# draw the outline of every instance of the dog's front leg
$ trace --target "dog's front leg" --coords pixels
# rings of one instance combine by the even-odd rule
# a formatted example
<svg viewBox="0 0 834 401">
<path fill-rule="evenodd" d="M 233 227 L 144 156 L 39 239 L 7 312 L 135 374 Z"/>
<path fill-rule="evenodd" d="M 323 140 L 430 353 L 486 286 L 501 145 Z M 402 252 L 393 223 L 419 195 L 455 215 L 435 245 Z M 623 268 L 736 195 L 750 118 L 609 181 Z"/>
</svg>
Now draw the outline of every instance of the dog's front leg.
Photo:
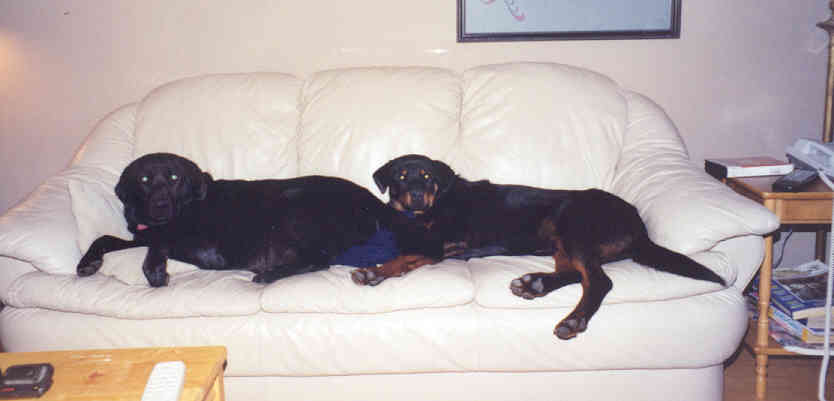
<svg viewBox="0 0 834 401">
<path fill-rule="evenodd" d="M 101 268 L 103 261 L 103 257 L 106 253 L 134 247 L 143 246 L 142 241 L 132 241 L 124 240 L 110 235 L 106 235 L 98 238 L 92 243 L 77 265 L 76 269 L 77 275 L 82 277 L 89 276 L 95 273 Z"/>
<path fill-rule="evenodd" d="M 436 263 L 436 260 L 420 255 L 402 255 L 377 267 L 360 268 L 351 272 L 351 277 L 355 284 L 374 286 L 391 277 L 399 277 L 422 266 Z"/>
<path fill-rule="evenodd" d="M 169 249 L 166 247 L 155 245 L 150 245 L 142 268 L 149 285 L 153 287 L 167 286 L 169 280 L 169 276 L 167 272 L 167 262 L 169 253 Z"/>
</svg>

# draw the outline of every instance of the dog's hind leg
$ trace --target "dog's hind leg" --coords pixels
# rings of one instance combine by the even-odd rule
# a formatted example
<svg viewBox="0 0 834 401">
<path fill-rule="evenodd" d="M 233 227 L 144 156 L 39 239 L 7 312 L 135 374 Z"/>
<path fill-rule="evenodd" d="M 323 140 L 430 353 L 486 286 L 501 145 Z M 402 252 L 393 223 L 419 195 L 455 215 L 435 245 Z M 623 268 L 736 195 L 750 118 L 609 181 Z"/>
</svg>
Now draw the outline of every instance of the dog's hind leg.
<svg viewBox="0 0 834 401">
<path fill-rule="evenodd" d="M 327 258 L 320 253 L 301 246 L 296 241 L 281 238 L 272 241 L 273 245 L 264 252 L 260 248 L 251 256 L 248 263 L 249 269 L 255 273 L 252 282 L 268 284 L 289 276 L 323 270 L 328 268 Z"/>
<path fill-rule="evenodd" d="M 574 271 L 565 271 L 567 272 L 545 273 L 530 273 L 513 280 L 510 285 L 511 292 L 515 295 L 527 299 L 532 299 L 544 296 L 551 292 L 568 285 L 573 284 L 580 283 L 582 279 L 581 273 Z"/>
<path fill-rule="evenodd" d="M 579 258 L 574 258 L 570 261 L 574 269 L 581 274 L 582 278 L 581 282 L 583 289 L 582 295 L 576 307 L 571 313 L 555 326 L 554 333 L 558 338 L 565 340 L 573 338 L 578 334 L 586 330 L 588 323 L 591 318 L 598 310 L 601 305 L 604 298 L 614 285 L 609 277 L 605 274 L 598 259 L 594 258 L 590 261 Z"/>
<path fill-rule="evenodd" d="M 252 281 L 257 283 L 268 284 L 283 278 L 299 274 L 307 273 L 327 269 L 329 265 L 286 265 L 282 266 L 276 266 L 257 273 L 253 278 Z"/>
<path fill-rule="evenodd" d="M 586 330 L 588 322 L 592 316 L 600 307 L 603 299 L 612 287 L 612 282 L 602 270 L 600 257 L 572 244 L 570 255 L 560 238 L 555 238 L 556 246 L 556 251 L 553 256 L 556 270 L 554 273 L 530 273 L 512 281 L 510 287 L 513 294 L 526 299 L 531 299 L 543 296 L 566 285 L 578 283 L 582 284 L 582 295 L 575 309 L 554 328 L 554 334 L 561 339 L 569 339 Z"/>
</svg>

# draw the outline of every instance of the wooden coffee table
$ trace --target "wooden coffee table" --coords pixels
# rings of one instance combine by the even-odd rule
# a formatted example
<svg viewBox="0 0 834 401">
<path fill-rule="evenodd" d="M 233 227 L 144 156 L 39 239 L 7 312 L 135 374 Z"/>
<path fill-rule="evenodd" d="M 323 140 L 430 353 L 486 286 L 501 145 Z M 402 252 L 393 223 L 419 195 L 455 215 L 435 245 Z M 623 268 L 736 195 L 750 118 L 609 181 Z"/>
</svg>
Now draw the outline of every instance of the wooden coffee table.
<svg viewBox="0 0 834 401">
<path fill-rule="evenodd" d="M 226 347 L 210 347 L 152 348 L 118 349 L 9 353 L 0 353 L 0 367 L 5 371 L 10 365 L 49 362 L 55 369 L 52 386 L 39 400 L 76 400 L 83 401 L 140 400 L 150 372 L 155 363 L 163 361 L 182 360 L 186 366 L 186 376 L 180 400 L 196 401 L 224 399 L 223 375 L 226 359 Z"/>
</svg>

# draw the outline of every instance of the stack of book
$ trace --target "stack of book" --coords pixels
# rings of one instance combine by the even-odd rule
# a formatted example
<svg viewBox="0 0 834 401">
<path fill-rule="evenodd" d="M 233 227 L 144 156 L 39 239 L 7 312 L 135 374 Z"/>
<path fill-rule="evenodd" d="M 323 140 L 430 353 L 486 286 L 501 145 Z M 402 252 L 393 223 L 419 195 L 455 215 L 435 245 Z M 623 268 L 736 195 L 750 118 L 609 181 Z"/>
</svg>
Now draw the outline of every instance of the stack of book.
<svg viewBox="0 0 834 401">
<path fill-rule="evenodd" d="M 813 261 L 791 268 L 778 268 L 773 270 L 770 306 L 768 312 L 770 331 L 771 336 L 783 347 L 800 347 L 814 349 L 819 349 L 824 342 L 826 309 L 825 304 L 827 281 L 827 266 L 819 261 Z M 748 302 L 752 316 L 758 319 L 758 277 L 756 277 L 748 294 Z"/>
</svg>

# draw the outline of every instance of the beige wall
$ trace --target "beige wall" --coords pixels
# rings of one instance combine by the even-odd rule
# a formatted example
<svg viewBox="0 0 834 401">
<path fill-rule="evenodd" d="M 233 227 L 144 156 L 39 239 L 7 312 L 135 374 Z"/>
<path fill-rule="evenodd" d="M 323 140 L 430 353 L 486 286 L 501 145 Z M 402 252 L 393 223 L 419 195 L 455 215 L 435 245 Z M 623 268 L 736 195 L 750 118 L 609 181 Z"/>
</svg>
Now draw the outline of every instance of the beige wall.
<svg viewBox="0 0 834 401">
<path fill-rule="evenodd" d="M 814 25 L 829 16 L 827 0 L 684 0 L 681 38 L 677 40 L 509 42 L 459 44 L 455 42 L 455 0 L 141 0 L 0 0 L 0 212 L 20 200 L 45 178 L 64 167 L 97 120 L 120 105 L 137 100 L 155 86 L 177 78 L 204 73 L 265 70 L 289 72 L 302 76 L 319 69 L 355 65 L 434 65 L 460 70 L 478 64 L 520 60 L 551 61 L 584 66 L 609 75 L 625 86 L 647 94 L 665 108 L 681 130 L 694 162 L 701 165 L 703 157 L 766 154 L 782 157 L 785 146 L 800 136 L 819 137 L 821 131 L 828 36 Z"/>
</svg>

